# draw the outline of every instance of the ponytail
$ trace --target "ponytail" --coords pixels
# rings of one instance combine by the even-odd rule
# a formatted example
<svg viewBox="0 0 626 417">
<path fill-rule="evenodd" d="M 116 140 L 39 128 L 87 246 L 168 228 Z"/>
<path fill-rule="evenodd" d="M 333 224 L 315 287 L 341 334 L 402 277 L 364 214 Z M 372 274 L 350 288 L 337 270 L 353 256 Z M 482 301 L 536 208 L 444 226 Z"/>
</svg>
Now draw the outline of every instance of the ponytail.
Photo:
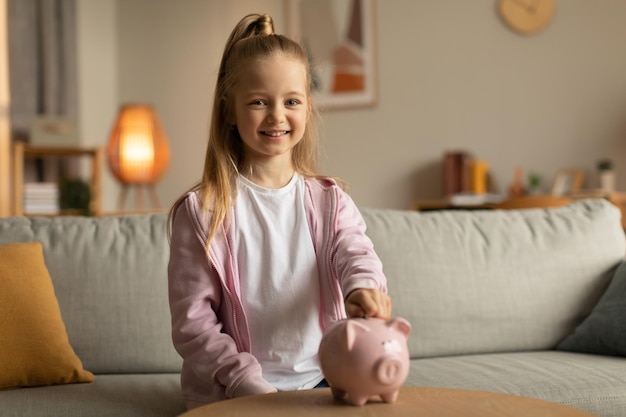
<svg viewBox="0 0 626 417">
<path fill-rule="evenodd" d="M 230 53 L 234 46 L 238 42 L 244 39 L 255 36 L 270 35 L 274 34 L 274 27 L 272 17 L 266 14 L 250 14 L 241 19 L 231 33 L 226 43 L 220 66 L 219 75 L 221 77 L 225 75 L 227 63 L 231 54 Z"/>
</svg>

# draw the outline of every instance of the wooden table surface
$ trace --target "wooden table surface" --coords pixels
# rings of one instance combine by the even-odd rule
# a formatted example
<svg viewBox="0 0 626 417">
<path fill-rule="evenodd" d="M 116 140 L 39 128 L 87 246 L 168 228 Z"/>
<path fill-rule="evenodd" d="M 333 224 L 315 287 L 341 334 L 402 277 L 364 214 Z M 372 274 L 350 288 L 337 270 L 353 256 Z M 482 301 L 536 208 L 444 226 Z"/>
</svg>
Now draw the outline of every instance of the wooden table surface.
<svg viewBox="0 0 626 417">
<path fill-rule="evenodd" d="M 236 416 L 241 417 L 251 416 L 256 417 L 317 417 L 321 416 L 348 417 L 356 416 L 381 417 L 510 417 L 593 417 L 592 414 L 551 402 L 511 395 L 466 390 L 422 387 L 402 387 L 397 401 L 390 404 L 384 403 L 376 395 L 365 406 L 354 406 L 341 401 L 333 400 L 329 388 L 286 392 L 246 397 L 213 403 L 184 413 L 179 417 L 232 417 Z"/>
</svg>

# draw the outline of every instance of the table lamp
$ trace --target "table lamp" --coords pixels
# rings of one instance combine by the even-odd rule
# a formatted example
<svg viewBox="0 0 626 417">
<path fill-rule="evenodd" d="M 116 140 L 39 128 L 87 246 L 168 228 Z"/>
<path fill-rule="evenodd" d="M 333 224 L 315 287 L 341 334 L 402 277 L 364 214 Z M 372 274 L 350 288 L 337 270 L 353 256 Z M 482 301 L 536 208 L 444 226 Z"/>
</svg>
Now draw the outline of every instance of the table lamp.
<svg viewBox="0 0 626 417">
<path fill-rule="evenodd" d="M 126 104 L 121 107 L 111 133 L 107 149 L 107 155 L 109 166 L 113 174 L 122 183 L 122 188 L 118 205 L 119 210 L 123 210 L 129 189 L 134 186 L 136 190 L 135 205 L 136 209 L 143 209 L 143 202 L 142 187 L 147 188 L 151 197 L 153 208 L 159 208 L 160 206 L 154 186 L 169 166 L 170 152 L 165 133 L 156 112 L 151 105 L 143 104 Z"/>
</svg>

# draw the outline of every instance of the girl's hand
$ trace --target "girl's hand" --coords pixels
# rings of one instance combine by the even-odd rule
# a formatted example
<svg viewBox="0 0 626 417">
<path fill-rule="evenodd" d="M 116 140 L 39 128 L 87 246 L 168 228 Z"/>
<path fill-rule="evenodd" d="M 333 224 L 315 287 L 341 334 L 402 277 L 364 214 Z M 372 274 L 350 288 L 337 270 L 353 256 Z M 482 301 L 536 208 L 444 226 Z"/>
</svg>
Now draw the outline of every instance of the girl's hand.
<svg viewBox="0 0 626 417">
<path fill-rule="evenodd" d="M 346 312 L 349 317 L 375 317 L 386 320 L 390 318 L 391 314 L 391 298 L 385 293 L 375 289 L 358 289 L 351 292 L 345 300 Z"/>
</svg>

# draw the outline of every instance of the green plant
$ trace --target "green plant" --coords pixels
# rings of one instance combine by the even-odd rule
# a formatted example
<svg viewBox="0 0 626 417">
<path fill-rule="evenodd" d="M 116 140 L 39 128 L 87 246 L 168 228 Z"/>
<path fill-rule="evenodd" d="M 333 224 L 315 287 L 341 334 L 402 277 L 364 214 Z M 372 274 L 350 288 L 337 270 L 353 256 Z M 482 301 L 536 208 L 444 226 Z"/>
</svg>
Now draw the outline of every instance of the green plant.
<svg viewBox="0 0 626 417">
<path fill-rule="evenodd" d="M 541 182 L 541 178 L 539 174 L 535 173 L 530 173 L 528 179 L 530 188 L 535 189 L 539 187 Z"/>
<path fill-rule="evenodd" d="M 62 179 L 59 184 L 60 198 L 60 207 L 62 211 L 74 213 L 82 215 L 91 215 L 90 205 L 91 197 L 91 191 L 88 183 L 80 179 Z"/>
<path fill-rule="evenodd" d="M 597 164 L 597 169 L 600 171 L 605 171 L 612 170 L 613 168 L 613 164 L 612 160 L 608 159 L 601 159 Z"/>
</svg>

